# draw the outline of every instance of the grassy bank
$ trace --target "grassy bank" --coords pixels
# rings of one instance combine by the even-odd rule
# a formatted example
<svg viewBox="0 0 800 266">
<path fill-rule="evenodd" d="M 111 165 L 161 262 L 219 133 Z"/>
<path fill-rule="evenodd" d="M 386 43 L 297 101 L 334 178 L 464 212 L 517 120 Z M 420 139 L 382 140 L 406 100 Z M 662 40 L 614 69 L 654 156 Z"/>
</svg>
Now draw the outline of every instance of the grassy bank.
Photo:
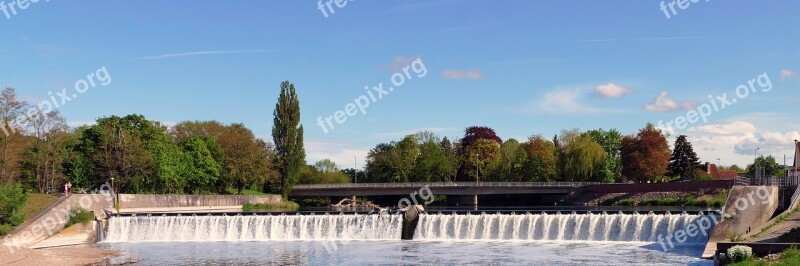
<svg viewBox="0 0 800 266">
<path fill-rule="evenodd" d="M 19 224 L 21 224 L 31 219 L 43 210 L 53 203 L 58 200 L 58 197 L 53 196 L 44 194 L 29 194 L 25 204 L 22 208 L 22 211 L 24 215 L 24 220 Z M 0 224 L 0 236 L 7 234 L 14 230 L 16 226 L 14 226 L 11 224 Z"/>
<path fill-rule="evenodd" d="M 295 211 L 299 210 L 299 204 L 291 201 L 285 201 L 280 203 L 275 204 L 263 203 L 257 203 L 253 204 L 251 203 L 247 203 L 243 205 L 243 211 L 246 212 L 265 210 L 274 210 L 291 211 Z"/>
<path fill-rule="evenodd" d="M 786 250 L 779 254 L 769 256 L 762 258 L 751 257 L 743 261 L 735 263 L 729 264 L 727 265 L 732 266 L 779 266 L 800 265 L 800 250 L 795 248 L 791 248 Z"/>
</svg>

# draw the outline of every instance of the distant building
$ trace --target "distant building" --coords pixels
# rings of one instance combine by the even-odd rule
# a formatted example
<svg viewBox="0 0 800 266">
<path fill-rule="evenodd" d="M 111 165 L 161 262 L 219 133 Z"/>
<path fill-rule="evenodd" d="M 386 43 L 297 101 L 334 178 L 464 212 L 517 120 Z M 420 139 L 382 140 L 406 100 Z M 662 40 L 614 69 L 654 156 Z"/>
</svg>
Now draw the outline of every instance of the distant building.
<svg viewBox="0 0 800 266">
<path fill-rule="evenodd" d="M 705 172 L 711 176 L 712 176 L 714 180 L 733 180 L 740 175 L 734 170 L 719 170 L 716 164 L 712 164 L 707 162 L 698 166 L 698 169 Z"/>
<path fill-rule="evenodd" d="M 799 143 L 796 139 L 795 142 L 795 146 L 796 150 L 795 150 L 793 166 L 789 169 L 789 174 L 795 176 L 800 176 L 800 141 Z"/>
</svg>

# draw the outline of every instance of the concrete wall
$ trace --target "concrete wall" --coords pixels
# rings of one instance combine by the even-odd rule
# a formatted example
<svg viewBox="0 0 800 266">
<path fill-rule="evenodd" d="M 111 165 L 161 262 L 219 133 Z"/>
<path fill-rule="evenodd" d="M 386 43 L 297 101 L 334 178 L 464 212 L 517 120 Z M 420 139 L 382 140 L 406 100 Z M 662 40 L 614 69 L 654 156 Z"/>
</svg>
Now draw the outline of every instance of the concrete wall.
<svg viewBox="0 0 800 266">
<path fill-rule="evenodd" d="M 168 207 L 188 207 L 211 206 L 240 206 L 246 203 L 263 203 L 276 204 L 282 201 L 279 195 L 256 196 L 236 195 L 154 195 L 132 194 L 119 194 L 120 208 L 145 208 Z"/>
<path fill-rule="evenodd" d="M 730 189 L 733 185 L 733 181 L 729 180 L 718 180 L 716 181 L 702 181 L 680 182 L 656 183 L 616 184 L 590 185 L 583 187 L 583 192 L 594 193 L 635 193 L 658 192 L 664 192 L 683 191 L 692 192 L 704 189 L 708 190 L 719 189 Z"/>
<path fill-rule="evenodd" d="M 767 222 L 773 215 L 777 209 L 778 205 L 779 188 L 776 186 L 734 186 L 729 193 L 723 213 L 724 218 L 715 227 L 708 244 L 704 253 L 704 257 L 714 254 L 707 254 L 716 250 L 716 243 L 721 242 L 728 241 L 728 235 L 732 233 L 741 236 L 747 235 L 748 230 L 752 232 Z M 763 199 L 768 197 L 768 201 Z"/>
</svg>

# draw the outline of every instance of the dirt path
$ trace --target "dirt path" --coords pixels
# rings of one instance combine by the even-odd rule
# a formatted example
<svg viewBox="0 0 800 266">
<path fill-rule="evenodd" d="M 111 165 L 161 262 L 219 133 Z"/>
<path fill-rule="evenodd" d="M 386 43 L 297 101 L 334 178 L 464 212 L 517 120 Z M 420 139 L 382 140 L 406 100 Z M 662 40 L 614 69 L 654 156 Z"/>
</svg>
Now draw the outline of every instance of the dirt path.
<svg viewBox="0 0 800 266">
<path fill-rule="evenodd" d="M 77 246 L 61 248 L 43 249 L 36 250 L 24 248 L 12 251 L 8 247 L 0 245 L 0 265 L 18 265 L 25 266 L 29 265 L 33 266 L 46 265 L 73 266 L 71 265 L 89 265 L 102 262 L 107 259 L 117 256 L 118 252 L 89 246 Z"/>
</svg>

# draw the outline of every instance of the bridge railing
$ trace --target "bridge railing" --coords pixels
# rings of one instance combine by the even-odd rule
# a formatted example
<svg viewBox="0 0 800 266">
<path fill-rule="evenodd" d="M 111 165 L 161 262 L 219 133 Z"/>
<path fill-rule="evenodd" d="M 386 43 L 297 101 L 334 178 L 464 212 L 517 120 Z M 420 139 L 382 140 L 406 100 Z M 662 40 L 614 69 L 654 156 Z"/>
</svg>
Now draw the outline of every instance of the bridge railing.
<svg viewBox="0 0 800 266">
<path fill-rule="evenodd" d="M 608 184 L 600 182 L 408 182 L 406 183 L 357 183 L 335 184 L 310 184 L 296 185 L 294 189 L 315 189 L 338 188 L 398 188 L 421 187 L 429 186 L 430 187 L 545 187 L 581 187 L 589 185 Z"/>
</svg>

